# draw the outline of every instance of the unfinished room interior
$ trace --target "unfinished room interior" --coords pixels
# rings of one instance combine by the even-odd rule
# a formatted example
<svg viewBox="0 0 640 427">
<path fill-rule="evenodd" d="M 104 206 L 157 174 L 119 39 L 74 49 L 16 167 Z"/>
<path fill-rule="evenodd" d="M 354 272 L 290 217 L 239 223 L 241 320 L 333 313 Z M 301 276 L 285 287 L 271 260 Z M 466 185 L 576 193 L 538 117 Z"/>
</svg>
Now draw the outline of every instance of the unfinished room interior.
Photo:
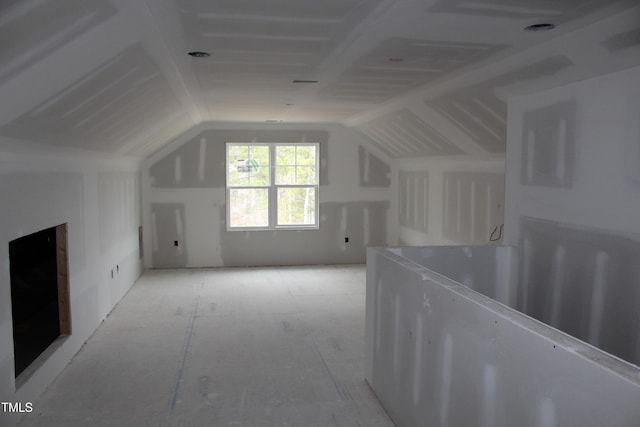
<svg viewBox="0 0 640 427">
<path fill-rule="evenodd" d="M 0 19 L 0 427 L 116 426 L 563 427 L 640 427 L 640 3 L 636 0 L 1 0 Z"/>
</svg>

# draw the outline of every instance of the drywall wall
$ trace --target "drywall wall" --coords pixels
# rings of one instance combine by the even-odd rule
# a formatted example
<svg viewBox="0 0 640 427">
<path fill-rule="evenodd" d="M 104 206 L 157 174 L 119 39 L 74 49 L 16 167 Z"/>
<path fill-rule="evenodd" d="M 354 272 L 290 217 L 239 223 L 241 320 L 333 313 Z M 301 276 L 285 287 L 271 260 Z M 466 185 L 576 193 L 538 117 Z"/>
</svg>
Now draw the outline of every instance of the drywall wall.
<svg viewBox="0 0 640 427">
<path fill-rule="evenodd" d="M 640 67 L 526 96 L 512 98 L 509 102 L 505 242 L 519 246 L 519 289 L 530 290 L 519 295 L 518 307 L 530 315 L 636 364 L 640 363 L 640 268 L 637 261 L 640 255 L 640 114 Z"/>
<path fill-rule="evenodd" d="M 395 242 L 404 245 L 481 244 L 500 241 L 503 218 L 504 186 L 504 157 L 474 158 L 467 156 L 435 157 L 411 160 L 393 160 L 394 195 L 393 204 Z"/>
<path fill-rule="evenodd" d="M 509 248 L 488 246 L 471 248 L 407 248 L 408 255 L 434 267 L 430 269 L 399 255 L 396 249 L 370 248 L 367 255 L 365 377 L 397 426 L 488 427 L 512 427 L 605 426 L 636 427 L 640 418 L 640 379 L 638 367 L 622 361 L 580 341 L 513 310 L 438 273 L 449 271 L 457 274 L 463 271 L 480 280 L 481 287 L 490 291 L 503 287 L 492 281 L 485 264 L 506 257 L 503 267 L 509 264 Z M 420 249 L 431 249 L 430 257 L 420 253 Z M 453 268 L 457 260 L 463 266 L 458 270 Z"/>
<path fill-rule="evenodd" d="M 464 246 L 460 245 L 454 246 L 421 246 L 389 248 L 391 252 L 424 267 L 458 282 L 473 290 L 515 309 L 518 292 L 517 285 L 512 274 L 515 270 L 513 264 L 516 260 L 517 248 L 512 246 L 498 245 Z"/>
<path fill-rule="evenodd" d="M 143 200 L 145 239 L 146 266 L 157 268 L 313 264 L 364 263 L 366 246 L 384 245 L 389 241 L 390 225 L 389 213 L 391 188 L 390 163 L 382 154 L 371 150 L 366 141 L 355 132 L 340 125 L 311 125 L 206 123 L 190 130 L 144 161 L 142 167 Z M 226 231 L 226 185 L 225 142 L 318 142 L 320 147 L 319 229 L 304 231 L 283 230 L 263 231 Z"/>
<path fill-rule="evenodd" d="M 19 153 L 5 150 L 4 145 L 0 145 L 0 198 L 2 205 L 0 218 L 0 402 L 33 402 L 70 361 L 73 356 L 140 275 L 143 267 L 139 252 L 138 229 L 140 222 L 138 164 L 131 159 L 57 155 L 47 152 L 32 151 Z M 66 222 L 68 235 L 68 264 L 72 334 L 66 339 L 57 341 L 16 380 L 14 372 L 9 249 L 8 243 L 17 238 Z M 0 413 L 0 426 L 13 425 L 18 419 L 7 413 Z"/>
</svg>

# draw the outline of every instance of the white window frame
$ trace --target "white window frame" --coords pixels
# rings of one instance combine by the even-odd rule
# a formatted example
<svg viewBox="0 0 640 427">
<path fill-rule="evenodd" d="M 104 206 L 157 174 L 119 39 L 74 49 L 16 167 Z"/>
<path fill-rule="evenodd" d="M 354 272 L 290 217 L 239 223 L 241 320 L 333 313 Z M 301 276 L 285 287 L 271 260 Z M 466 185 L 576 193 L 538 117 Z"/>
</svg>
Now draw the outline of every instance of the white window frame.
<svg viewBox="0 0 640 427">
<path fill-rule="evenodd" d="M 226 142 L 225 148 L 226 188 L 226 231 L 262 231 L 285 230 L 315 230 L 319 229 L 319 193 L 320 143 L 298 142 L 280 142 L 274 143 L 252 142 Z M 229 147 L 234 145 L 251 146 L 269 146 L 269 185 L 265 186 L 229 186 Z M 286 185 L 280 184 L 276 184 L 276 146 L 314 146 L 316 150 L 315 184 L 311 185 L 305 184 L 290 184 Z M 230 226 L 231 208 L 230 197 L 231 189 L 253 189 L 251 188 L 268 189 L 268 226 L 234 227 Z M 277 196 L 279 188 L 315 188 L 315 213 L 314 224 L 304 225 L 277 225 Z"/>
</svg>

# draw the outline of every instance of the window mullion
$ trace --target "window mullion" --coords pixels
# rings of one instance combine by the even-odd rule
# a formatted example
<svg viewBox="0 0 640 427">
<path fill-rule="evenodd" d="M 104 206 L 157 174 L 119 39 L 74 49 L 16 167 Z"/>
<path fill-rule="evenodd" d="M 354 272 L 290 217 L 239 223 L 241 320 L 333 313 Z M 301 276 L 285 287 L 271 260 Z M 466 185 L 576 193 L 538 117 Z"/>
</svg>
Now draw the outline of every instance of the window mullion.
<svg viewBox="0 0 640 427">
<path fill-rule="evenodd" d="M 298 182 L 297 172 L 298 166 L 297 168 L 298 163 L 297 156 L 297 146 L 295 146 L 294 151 L 294 182 Z"/>
<path fill-rule="evenodd" d="M 276 174 L 276 144 L 269 144 L 269 156 L 270 160 L 269 181 L 269 228 L 275 228 L 277 223 L 277 197 Z"/>
</svg>

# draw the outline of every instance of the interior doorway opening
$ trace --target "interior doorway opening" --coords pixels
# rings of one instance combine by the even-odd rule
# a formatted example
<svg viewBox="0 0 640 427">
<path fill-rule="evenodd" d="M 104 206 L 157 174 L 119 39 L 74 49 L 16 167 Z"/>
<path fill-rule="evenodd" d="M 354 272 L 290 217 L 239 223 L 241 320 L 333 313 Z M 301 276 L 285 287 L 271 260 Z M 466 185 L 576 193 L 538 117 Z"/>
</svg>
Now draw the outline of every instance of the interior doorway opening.
<svg viewBox="0 0 640 427">
<path fill-rule="evenodd" d="M 16 378 L 21 374 L 54 342 L 60 337 L 71 334 L 68 275 L 67 242 L 67 224 L 62 224 L 14 240 L 9 243 L 12 315 L 13 327 L 15 371 Z"/>
</svg>

